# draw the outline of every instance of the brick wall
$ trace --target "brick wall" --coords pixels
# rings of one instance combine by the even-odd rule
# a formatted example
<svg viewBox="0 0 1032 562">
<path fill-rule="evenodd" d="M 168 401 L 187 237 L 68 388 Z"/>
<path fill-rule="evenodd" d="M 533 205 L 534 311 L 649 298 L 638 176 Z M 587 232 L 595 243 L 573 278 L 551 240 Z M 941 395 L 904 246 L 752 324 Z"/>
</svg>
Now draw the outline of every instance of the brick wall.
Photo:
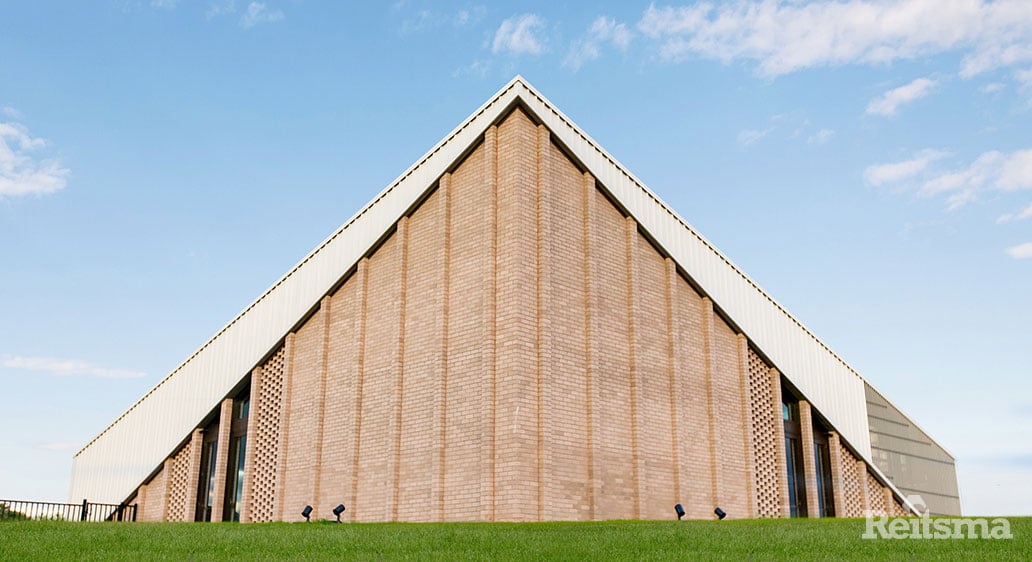
<svg viewBox="0 0 1032 562">
<path fill-rule="evenodd" d="M 315 518 L 331 518 L 330 510 L 340 502 L 347 506 L 346 518 L 351 521 L 672 519 L 674 503 L 683 503 L 690 518 L 711 518 L 718 504 L 733 517 L 783 515 L 785 489 L 775 373 L 681 275 L 677 269 L 604 194 L 603 187 L 565 156 L 546 130 L 518 109 L 486 132 L 483 139 L 341 284 L 253 375 L 244 520 L 299 520 L 302 507 L 312 504 Z M 174 460 L 169 466 L 169 519 L 186 513 L 183 465 Z M 843 482 L 849 487 L 849 454 L 842 449 Z M 884 492 L 870 490 L 868 497 L 885 503 Z M 150 489 L 146 490 L 146 513 L 153 513 Z"/>
</svg>

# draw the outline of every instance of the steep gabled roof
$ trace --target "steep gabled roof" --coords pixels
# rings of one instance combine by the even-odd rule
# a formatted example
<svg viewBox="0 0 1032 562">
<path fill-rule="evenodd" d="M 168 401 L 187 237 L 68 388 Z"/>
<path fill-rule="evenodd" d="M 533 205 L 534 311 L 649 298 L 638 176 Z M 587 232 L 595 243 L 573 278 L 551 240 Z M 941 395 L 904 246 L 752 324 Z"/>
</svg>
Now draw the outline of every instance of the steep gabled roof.
<svg viewBox="0 0 1032 562">
<path fill-rule="evenodd" d="M 222 398 L 226 396 L 338 282 L 468 149 L 514 104 L 520 103 L 549 128 L 553 137 L 569 150 L 653 239 L 835 427 L 846 442 L 873 467 L 863 379 L 841 359 L 701 235 L 522 78 L 517 76 L 372 200 L 75 455 L 71 498 L 117 502 L 125 499 L 190 433 Z"/>
</svg>

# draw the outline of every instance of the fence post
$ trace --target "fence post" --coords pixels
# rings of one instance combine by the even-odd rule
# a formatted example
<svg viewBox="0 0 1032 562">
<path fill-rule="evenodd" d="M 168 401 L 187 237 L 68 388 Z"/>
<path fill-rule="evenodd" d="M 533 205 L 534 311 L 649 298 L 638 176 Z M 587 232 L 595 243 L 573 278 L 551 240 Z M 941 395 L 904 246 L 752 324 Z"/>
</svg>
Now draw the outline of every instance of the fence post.
<svg viewBox="0 0 1032 562">
<path fill-rule="evenodd" d="M 87 521 L 88 506 L 88 502 L 85 498 L 83 501 L 81 514 L 80 521 Z"/>
</svg>

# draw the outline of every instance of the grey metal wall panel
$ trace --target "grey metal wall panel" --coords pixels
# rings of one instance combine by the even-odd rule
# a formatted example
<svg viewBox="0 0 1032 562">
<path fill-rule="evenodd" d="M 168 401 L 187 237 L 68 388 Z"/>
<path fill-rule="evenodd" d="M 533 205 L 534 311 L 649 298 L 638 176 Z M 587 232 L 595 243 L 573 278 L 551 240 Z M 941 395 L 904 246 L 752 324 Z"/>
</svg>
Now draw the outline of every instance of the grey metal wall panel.
<svg viewBox="0 0 1032 562">
<path fill-rule="evenodd" d="M 960 515 L 960 504 L 954 457 L 933 440 L 897 408 L 869 384 L 865 384 L 873 462 L 904 494 L 916 494 L 921 496 L 927 507 L 933 514 L 948 515 Z"/>
</svg>

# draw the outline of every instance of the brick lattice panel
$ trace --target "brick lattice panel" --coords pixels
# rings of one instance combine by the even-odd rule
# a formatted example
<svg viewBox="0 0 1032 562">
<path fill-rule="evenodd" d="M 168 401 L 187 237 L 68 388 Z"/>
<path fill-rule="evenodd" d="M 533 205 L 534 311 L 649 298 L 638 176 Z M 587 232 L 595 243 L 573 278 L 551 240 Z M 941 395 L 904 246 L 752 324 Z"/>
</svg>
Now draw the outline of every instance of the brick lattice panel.
<svg viewBox="0 0 1032 562">
<path fill-rule="evenodd" d="M 252 423 L 256 423 L 254 450 L 254 463 L 251 520 L 255 522 L 267 522 L 273 520 L 276 489 L 276 478 L 279 456 L 278 452 L 281 427 L 281 410 L 285 365 L 285 352 L 283 346 L 263 365 L 256 405 L 252 405 Z"/>
<path fill-rule="evenodd" d="M 172 459 L 168 486 L 168 521 L 186 521 L 187 507 L 193 505 L 192 498 L 187 497 L 190 478 L 190 456 L 191 448 L 188 442 Z"/>
<path fill-rule="evenodd" d="M 868 488 L 868 492 L 871 512 L 878 514 L 888 514 L 888 505 L 886 505 L 886 500 L 883 486 L 879 483 L 875 477 L 868 472 L 865 475 Z"/>
<path fill-rule="evenodd" d="M 841 509 L 840 517 L 863 517 L 861 482 L 858 470 L 857 460 L 847 448 L 840 443 L 841 486 L 844 505 Z"/>
<path fill-rule="evenodd" d="M 775 424 L 780 423 L 773 408 L 773 396 L 769 367 L 753 350 L 749 349 L 748 363 L 749 375 L 749 395 L 751 419 L 751 429 L 754 463 L 754 470 L 756 481 L 757 517 L 778 517 L 780 512 L 779 508 L 778 479 L 779 473 L 777 449 L 780 445 L 777 441 Z"/>
</svg>

